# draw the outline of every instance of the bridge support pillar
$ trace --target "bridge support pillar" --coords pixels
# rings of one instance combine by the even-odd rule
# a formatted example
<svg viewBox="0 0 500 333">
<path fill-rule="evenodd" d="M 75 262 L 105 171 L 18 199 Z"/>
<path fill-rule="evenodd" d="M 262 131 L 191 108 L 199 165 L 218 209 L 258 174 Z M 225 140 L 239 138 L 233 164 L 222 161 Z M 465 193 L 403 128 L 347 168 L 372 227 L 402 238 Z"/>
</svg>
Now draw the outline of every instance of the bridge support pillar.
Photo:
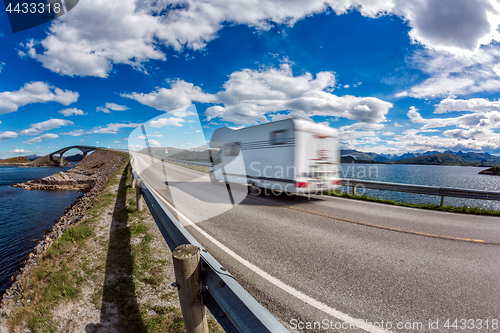
<svg viewBox="0 0 500 333">
<path fill-rule="evenodd" d="M 51 154 L 50 153 L 49 158 L 52 162 L 54 160 L 54 156 L 55 155 Z"/>
<path fill-rule="evenodd" d="M 60 157 L 59 166 L 62 167 L 64 166 L 63 154 L 60 154 Z"/>
<path fill-rule="evenodd" d="M 142 190 L 140 181 L 136 181 L 136 197 L 137 211 L 142 211 L 144 207 L 144 200 L 142 194 Z"/>
<path fill-rule="evenodd" d="M 83 158 L 85 158 L 87 156 L 88 152 L 88 151 L 84 152 L 83 153 Z"/>
</svg>

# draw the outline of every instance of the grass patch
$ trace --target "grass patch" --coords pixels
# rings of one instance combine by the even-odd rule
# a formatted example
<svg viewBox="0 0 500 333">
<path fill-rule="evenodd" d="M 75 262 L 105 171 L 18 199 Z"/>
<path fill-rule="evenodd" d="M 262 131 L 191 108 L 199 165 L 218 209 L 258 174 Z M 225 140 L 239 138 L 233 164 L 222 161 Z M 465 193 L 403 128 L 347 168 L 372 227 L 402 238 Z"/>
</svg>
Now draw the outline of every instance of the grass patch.
<svg viewBox="0 0 500 333">
<path fill-rule="evenodd" d="M 427 204 L 405 203 L 400 202 L 392 200 L 380 199 L 364 195 L 355 195 L 344 193 L 339 194 L 334 191 L 326 191 L 325 194 L 335 196 L 353 199 L 358 200 L 368 201 L 387 204 L 406 207 L 418 208 L 432 210 L 436 210 L 457 213 L 472 214 L 479 215 L 500 216 L 500 211 L 490 210 L 485 209 L 477 207 L 470 207 L 464 206 L 458 207 L 449 205 L 445 205 L 441 206 L 437 204 Z"/>
<path fill-rule="evenodd" d="M 69 229 L 65 232 L 63 234 L 60 238 L 61 242 L 77 242 L 77 243 L 81 244 L 86 240 L 92 236 L 93 236 L 93 228 L 90 227 L 85 225 L 78 225 L 71 228 Z"/>
</svg>

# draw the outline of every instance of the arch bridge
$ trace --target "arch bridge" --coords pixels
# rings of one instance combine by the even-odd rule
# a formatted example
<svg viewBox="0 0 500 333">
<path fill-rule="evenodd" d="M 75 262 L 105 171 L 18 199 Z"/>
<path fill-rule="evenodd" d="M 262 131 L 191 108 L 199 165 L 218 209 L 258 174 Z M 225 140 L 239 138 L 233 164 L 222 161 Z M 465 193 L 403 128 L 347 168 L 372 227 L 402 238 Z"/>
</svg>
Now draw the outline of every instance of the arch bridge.
<svg viewBox="0 0 500 333">
<path fill-rule="evenodd" d="M 84 146 L 78 145 L 76 146 L 72 146 L 60 149 L 50 154 L 49 155 L 50 160 L 54 160 L 54 155 L 59 155 L 60 157 L 59 166 L 63 166 L 64 161 L 63 160 L 63 154 L 69 150 L 74 149 L 79 149 L 83 154 L 83 158 L 85 158 L 89 152 L 93 151 L 99 148 L 100 147 L 90 146 Z"/>
</svg>

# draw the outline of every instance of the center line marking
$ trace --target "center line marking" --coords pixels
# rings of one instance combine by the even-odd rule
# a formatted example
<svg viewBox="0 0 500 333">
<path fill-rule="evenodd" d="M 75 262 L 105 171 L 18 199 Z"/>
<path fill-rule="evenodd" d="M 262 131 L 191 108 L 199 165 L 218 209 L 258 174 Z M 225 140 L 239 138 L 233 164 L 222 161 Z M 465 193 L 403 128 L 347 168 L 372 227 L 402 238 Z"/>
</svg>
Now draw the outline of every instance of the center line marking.
<svg viewBox="0 0 500 333">
<path fill-rule="evenodd" d="M 342 218 L 326 214 L 319 213 L 295 207 L 281 204 L 258 198 L 251 196 L 246 196 L 249 198 L 254 200 L 259 201 L 278 206 L 286 208 L 304 212 L 310 214 L 329 218 L 351 223 L 387 230 L 404 233 L 412 234 L 421 236 L 452 240 L 475 243 L 485 243 L 485 241 L 480 239 L 475 239 L 458 237 L 441 235 L 427 233 L 402 229 L 398 228 L 390 227 L 363 222 Z M 176 173 L 172 171 L 168 171 L 178 176 L 188 180 L 200 183 L 202 183 L 194 179 L 190 179 L 186 177 Z"/>
</svg>

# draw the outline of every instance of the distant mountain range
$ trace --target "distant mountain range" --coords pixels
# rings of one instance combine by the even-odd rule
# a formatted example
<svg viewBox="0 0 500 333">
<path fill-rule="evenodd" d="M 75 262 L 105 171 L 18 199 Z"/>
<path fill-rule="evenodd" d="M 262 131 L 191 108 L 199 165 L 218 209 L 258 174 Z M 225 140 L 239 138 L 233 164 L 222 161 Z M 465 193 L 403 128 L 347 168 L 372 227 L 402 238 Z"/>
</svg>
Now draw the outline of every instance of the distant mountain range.
<svg viewBox="0 0 500 333">
<path fill-rule="evenodd" d="M 440 151 L 429 151 L 422 153 L 407 153 L 399 155 L 389 154 L 381 154 L 342 149 L 341 152 L 341 163 L 357 163 L 412 164 L 449 165 L 480 166 L 486 167 L 500 165 L 500 156 L 495 156 L 488 153 L 462 152 L 462 151 L 455 152 L 451 151 L 438 152 Z M 208 151 L 206 147 L 197 147 L 199 148 L 205 148 L 194 151 L 170 147 L 151 147 L 150 150 L 152 155 L 159 158 L 173 158 L 181 160 L 186 160 L 202 162 L 207 162 L 210 160 Z M 149 154 L 147 148 L 140 150 L 140 153 Z"/>
<path fill-rule="evenodd" d="M 440 151 L 429 151 L 422 153 L 406 153 L 401 155 L 387 154 L 366 153 L 355 150 L 341 150 L 341 158 L 342 162 L 347 163 L 353 162 L 356 163 L 384 163 L 407 164 L 422 164 L 445 165 L 457 165 L 480 166 L 491 166 L 500 165 L 500 156 L 495 156 L 488 153 L 463 152 L 461 151 L 456 152 L 450 151 L 438 152 Z"/>
<path fill-rule="evenodd" d="M 64 154 L 64 160 L 69 161 L 79 161 L 83 159 L 83 154 L 74 154 L 76 155 L 66 156 Z M 33 161 L 43 156 L 41 156 L 34 154 L 30 155 L 25 155 L 24 157 L 31 161 Z M 56 155 L 57 157 L 59 156 L 57 155 Z"/>
</svg>

